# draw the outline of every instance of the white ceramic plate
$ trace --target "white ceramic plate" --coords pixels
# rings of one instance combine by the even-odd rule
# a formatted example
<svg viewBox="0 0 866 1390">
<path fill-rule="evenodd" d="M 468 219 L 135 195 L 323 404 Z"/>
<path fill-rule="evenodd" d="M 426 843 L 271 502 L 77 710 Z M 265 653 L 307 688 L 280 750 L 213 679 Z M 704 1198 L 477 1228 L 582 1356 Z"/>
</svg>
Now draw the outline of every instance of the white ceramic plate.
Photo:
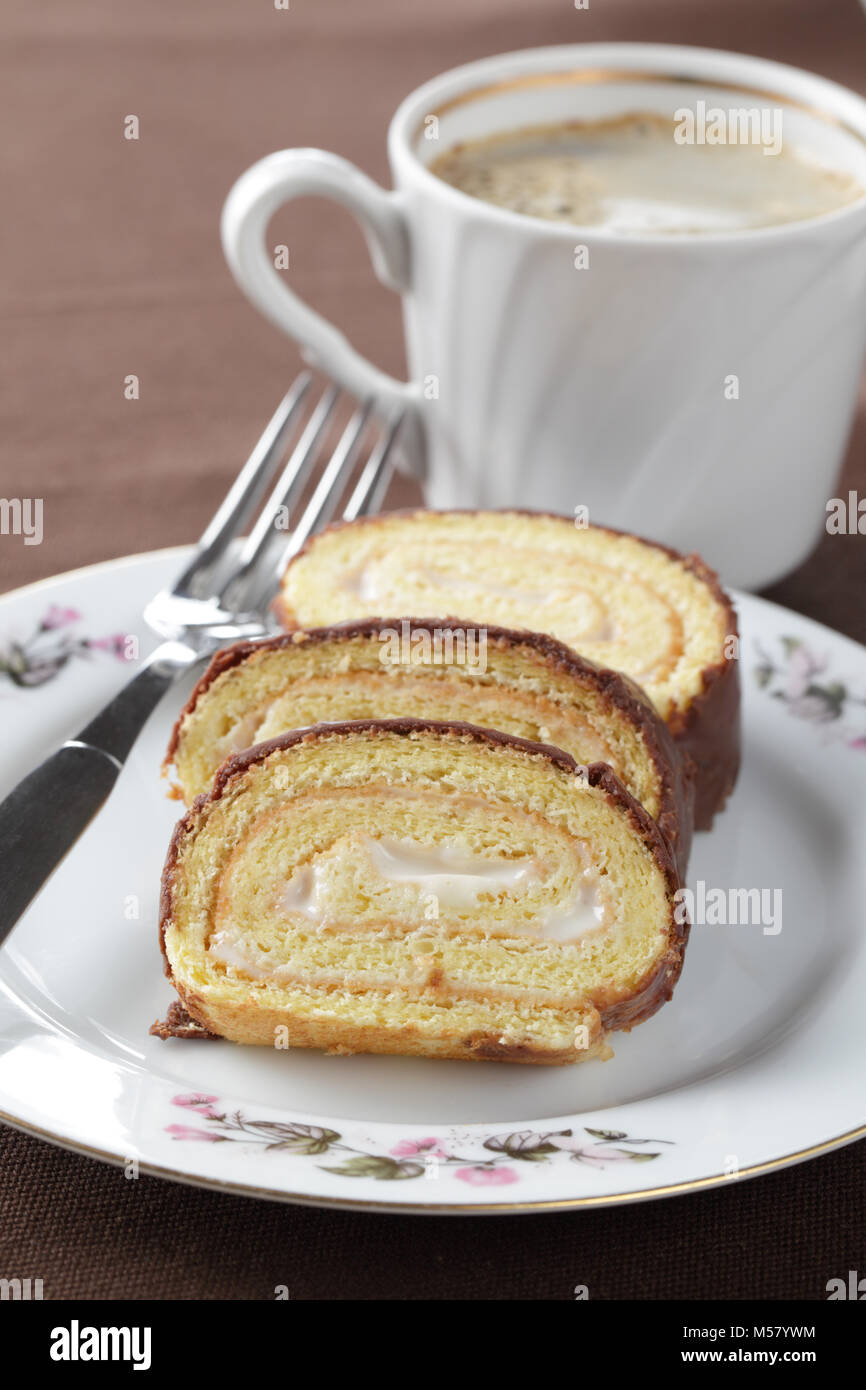
<svg viewBox="0 0 866 1390">
<path fill-rule="evenodd" d="M 0 1119 L 78 1151 L 175 1179 L 276 1199 L 392 1210 L 440 1212 L 521 1211 L 638 1200 L 709 1186 L 782 1166 L 866 1135 L 866 967 L 864 822 L 866 818 L 866 649 L 792 613 L 741 594 L 741 655 L 745 705 L 745 764 L 735 796 L 711 835 L 697 836 L 689 881 L 711 890 L 762 889 L 767 893 L 762 920 L 738 925 L 695 925 L 674 1002 L 630 1035 L 614 1036 L 615 1060 L 567 1069 L 246 1049 L 220 1042 L 158 1041 L 147 1030 L 171 1000 L 155 935 L 160 869 L 178 805 L 167 800 L 158 765 L 187 688 L 176 691 L 151 720 L 107 805 L 0 952 Z M 138 634 L 143 654 L 153 645 L 139 617 L 146 599 L 178 570 L 185 553 L 175 549 L 98 566 L 24 589 L 0 599 L 0 794 L 98 708 L 131 674 L 112 648 L 115 635 Z"/>
</svg>

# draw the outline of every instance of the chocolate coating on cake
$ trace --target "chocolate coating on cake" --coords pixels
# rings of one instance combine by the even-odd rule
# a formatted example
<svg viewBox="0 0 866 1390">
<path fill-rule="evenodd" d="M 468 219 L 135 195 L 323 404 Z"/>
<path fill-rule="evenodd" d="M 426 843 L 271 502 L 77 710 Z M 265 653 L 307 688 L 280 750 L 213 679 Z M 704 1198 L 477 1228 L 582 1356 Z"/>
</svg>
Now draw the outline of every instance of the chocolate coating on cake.
<svg viewBox="0 0 866 1390">
<path fill-rule="evenodd" d="M 175 1000 L 169 1006 L 165 1018 L 154 1022 L 149 1029 L 149 1033 L 164 1040 L 171 1037 L 178 1038 L 206 1040 L 219 1040 L 218 1035 L 210 1031 L 193 1017 L 179 1000 Z"/>
</svg>

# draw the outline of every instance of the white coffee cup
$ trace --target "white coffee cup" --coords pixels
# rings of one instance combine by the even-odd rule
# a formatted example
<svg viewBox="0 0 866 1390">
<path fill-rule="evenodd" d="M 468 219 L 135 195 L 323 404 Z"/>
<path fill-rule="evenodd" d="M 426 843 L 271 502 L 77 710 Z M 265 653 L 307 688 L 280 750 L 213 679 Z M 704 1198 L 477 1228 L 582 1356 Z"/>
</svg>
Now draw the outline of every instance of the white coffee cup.
<svg viewBox="0 0 866 1390">
<path fill-rule="evenodd" d="M 395 192 L 386 192 L 344 159 L 313 149 L 285 150 L 263 159 L 241 176 L 225 203 L 222 226 L 224 250 L 239 285 L 266 316 L 302 345 L 305 355 L 355 395 L 409 411 L 408 463 L 422 478 L 428 504 L 436 508 L 516 506 L 569 513 L 587 507 L 590 520 L 638 532 L 684 551 L 698 550 L 729 582 L 756 588 L 779 577 L 805 558 L 821 530 L 854 412 L 866 337 L 866 197 L 814 219 L 749 230 L 695 235 L 631 235 L 534 219 L 473 199 L 437 178 L 426 166 L 457 141 L 562 120 L 593 120 L 640 109 L 672 115 L 701 101 L 711 108 L 769 108 L 782 111 L 784 138 L 816 160 L 866 181 L 866 101 L 837 85 L 798 69 L 736 54 L 662 45 L 604 44 L 546 48 L 498 56 L 445 73 L 406 97 L 391 122 L 388 145 Z M 354 212 L 365 232 L 378 278 L 402 294 L 411 381 L 398 382 L 360 356 L 337 329 L 297 298 L 277 271 L 266 238 L 268 219 L 287 200 L 308 194 L 328 195 Z"/>
</svg>

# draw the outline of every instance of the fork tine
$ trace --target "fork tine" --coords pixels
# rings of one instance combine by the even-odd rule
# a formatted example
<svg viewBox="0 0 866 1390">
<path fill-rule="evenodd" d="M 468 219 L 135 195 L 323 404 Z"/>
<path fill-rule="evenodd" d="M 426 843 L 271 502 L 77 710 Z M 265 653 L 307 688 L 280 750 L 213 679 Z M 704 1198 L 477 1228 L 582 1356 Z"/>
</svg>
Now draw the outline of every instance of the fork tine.
<svg viewBox="0 0 866 1390">
<path fill-rule="evenodd" d="M 352 521 L 378 511 L 385 494 L 393 472 L 392 448 L 404 419 L 402 412 L 391 420 L 384 434 L 371 454 L 343 513 L 343 520 Z"/>
<path fill-rule="evenodd" d="M 238 566 L 221 591 L 219 600 L 226 606 L 238 606 L 241 602 L 241 596 L 255 584 L 257 576 L 264 572 L 266 552 L 280 535 L 276 523 L 285 511 L 291 512 L 291 507 L 304 485 L 317 459 L 320 440 L 332 417 L 340 392 L 338 387 L 331 385 L 323 394 L 270 495 L 258 520 L 249 535 L 240 554 Z"/>
<path fill-rule="evenodd" d="M 306 372 L 298 377 L 281 402 L 243 468 L 203 533 L 188 564 L 174 585 L 174 593 L 187 595 L 194 581 L 202 579 L 224 555 L 232 539 L 240 533 L 261 500 L 271 474 L 311 383 L 312 373 Z"/>
<path fill-rule="evenodd" d="M 343 487 L 354 465 L 363 435 L 372 410 L 372 400 L 367 400 L 354 414 L 345 429 L 337 447 L 321 477 L 282 555 L 278 573 L 278 578 L 288 562 L 302 547 L 313 532 L 325 526 L 334 514 L 342 494 Z"/>
</svg>

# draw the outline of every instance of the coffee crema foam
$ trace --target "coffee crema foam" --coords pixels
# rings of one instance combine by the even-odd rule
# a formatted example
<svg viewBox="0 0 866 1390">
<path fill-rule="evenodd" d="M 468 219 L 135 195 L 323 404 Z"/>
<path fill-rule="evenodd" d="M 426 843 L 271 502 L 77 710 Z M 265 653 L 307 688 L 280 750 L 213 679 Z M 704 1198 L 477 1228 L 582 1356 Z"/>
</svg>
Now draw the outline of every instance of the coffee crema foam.
<svg viewBox="0 0 866 1390">
<path fill-rule="evenodd" d="M 520 129 L 456 145 L 433 161 L 429 170 L 451 186 L 488 204 L 545 220 L 600 228 L 626 234 L 707 234 L 774 226 L 817 217 L 856 201 L 866 191 L 851 174 L 814 164 L 794 147 L 771 155 L 761 143 L 685 143 L 675 137 L 681 123 L 655 113 L 634 113 L 606 121 L 565 123 Z"/>
</svg>

